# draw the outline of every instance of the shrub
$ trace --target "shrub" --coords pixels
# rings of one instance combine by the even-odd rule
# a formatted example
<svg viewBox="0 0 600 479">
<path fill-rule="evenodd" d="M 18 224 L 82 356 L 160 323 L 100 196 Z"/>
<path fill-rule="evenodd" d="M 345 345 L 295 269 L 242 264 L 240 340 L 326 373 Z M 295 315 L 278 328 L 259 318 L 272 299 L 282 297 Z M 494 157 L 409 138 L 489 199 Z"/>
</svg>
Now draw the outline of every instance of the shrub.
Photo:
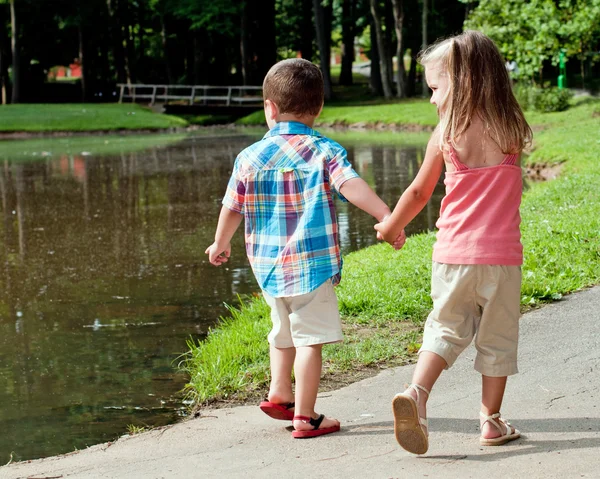
<svg viewBox="0 0 600 479">
<path fill-rule="evenodd" d="M 517 99 L 521 106 L 525 110 L 534 110 L 540 112 L 553 112 L 566 110 L 569 106 L 569 102 L 573 95 L 570 90 L 562 89 L 558 89 L 557 87 L 543 88 L 532 86 L 524 86 L 520 85 L 515 88 L 514 92 Z"/>
</svg>

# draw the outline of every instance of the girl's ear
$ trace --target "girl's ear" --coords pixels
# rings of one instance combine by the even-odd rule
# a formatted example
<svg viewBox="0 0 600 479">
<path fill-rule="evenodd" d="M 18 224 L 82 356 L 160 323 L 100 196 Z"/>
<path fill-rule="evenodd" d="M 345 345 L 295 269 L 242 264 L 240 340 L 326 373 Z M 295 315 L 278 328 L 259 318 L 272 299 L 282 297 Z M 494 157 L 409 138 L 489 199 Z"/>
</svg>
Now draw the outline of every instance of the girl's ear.
<svg viewBox="0 0 600 479">
<path fill-rule="evenodd" d="M 278 106 L 273 102 L 271 100 L 267 99 L 264 106 L 266 119 L 269 120 L 275 121 L 276 117 L 278 116 L 279 112 Z"/>
</svg>

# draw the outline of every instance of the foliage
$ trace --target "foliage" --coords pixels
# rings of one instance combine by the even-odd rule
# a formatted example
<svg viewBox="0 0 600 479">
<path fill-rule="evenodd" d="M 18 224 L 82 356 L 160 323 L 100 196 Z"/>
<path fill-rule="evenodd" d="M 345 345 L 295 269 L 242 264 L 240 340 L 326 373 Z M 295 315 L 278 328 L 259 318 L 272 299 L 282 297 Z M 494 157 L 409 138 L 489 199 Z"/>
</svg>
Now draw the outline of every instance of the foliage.
<svg viewBox="0 0 600 479">
<path fill-rule="evenodd" d="M 564 40 L 562 45 L 566 50 L 567 56 L 575 56 L 581 60 L 585 59 L 588 51 L 592 49 L 593 42 L 600 37 L 600 0 L 561 0 L 560 6 L 563 13 L 562 18 L 561 25 L 558 32 L 559 36 Z M 600 52 L 596 51 L 592 56 L 592 62 L 600 58 Z"/>
<path fill-rule="evenodd" d="M 481 0 L 471 12 L 465 24 L 465 28 L 481 30 L 496 42 L 504 56 L 509 60 L 515 60 L 520 70 L 516 77 L 535 79 L 540 76 L 545 62 L 550 61 L 552 65 L 558 65 L 560 49 L 565 49 L 567 56 L 576 56 L 581 59 L 585 57 L 595 41 L 600 38 L 600 0 Z M 465 3 L 475 3 L 474 0 L 459 0 Z"/>
<path fill-rule="evenodd" d="M 573 95 L 571 91 L 566 89 L 558 89 L 557 87 L 545 88 L 541 88 L 531 85 L 526 85 L 520 84 L 514 88 L 515 95 L 523 110 L 532 110 L 540 112 L 556 112 L 566 110 L 569 106 L 569 102 Z"/>
<path fill-rule="evenodd" d="M 480 30 L 495 41 L 503 54 L 509 60 L 515 60 L 519 69 L 518 77 L 532 78 L 540 72 L 545 60 L 551 60 L 555 65 L 558 61 L 559 40 L 556 33 L 561 25 L 555 2 L 551 0 L 532 0 L 525 2 L 521 0 L 481 0 L 478 5 L 470 14 L 465 24 L 465 28 Z"/>
</svg>

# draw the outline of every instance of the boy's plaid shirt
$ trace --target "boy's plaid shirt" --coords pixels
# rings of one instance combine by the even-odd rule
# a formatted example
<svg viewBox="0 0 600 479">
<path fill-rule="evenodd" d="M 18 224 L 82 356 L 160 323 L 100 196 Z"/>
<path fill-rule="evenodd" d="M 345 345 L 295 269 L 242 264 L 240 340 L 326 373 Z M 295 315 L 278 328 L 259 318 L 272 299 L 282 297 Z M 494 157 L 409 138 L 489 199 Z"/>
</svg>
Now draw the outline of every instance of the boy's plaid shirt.
<svg viewBox="0 0 600 479">
<path fill-rule="evenodd" d="M 330 278 L 337 284 L 342 265 L 332 190 L 339 194 L 340 187 L 348 180 L 358 176 L 348 161 L 346 149 L 300 122 L 282 122 L 276 124 L 261 140 L 242 151 L 237 157 L 223 202 L 224 207 L 244 215 L 246 250 L 252 268 L 260 287 L 273 297 L 286 297 L 309 293 Z"/>
</svg>

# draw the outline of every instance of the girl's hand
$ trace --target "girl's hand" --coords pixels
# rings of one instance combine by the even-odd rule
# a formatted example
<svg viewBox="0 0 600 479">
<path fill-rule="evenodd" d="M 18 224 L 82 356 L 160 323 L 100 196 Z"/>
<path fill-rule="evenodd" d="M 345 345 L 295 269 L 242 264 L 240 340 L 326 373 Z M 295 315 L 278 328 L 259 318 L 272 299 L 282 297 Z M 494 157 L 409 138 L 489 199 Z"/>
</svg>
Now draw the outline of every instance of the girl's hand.
<svg viewBox="0 0 600 479">
<path fill-rule="evenodd" d="M 405 245 L 406 237 L 403 229 L 398 235 L 394 237 L 388 222 L 384 221 L 377 224 L 373 227 L 377 232 L 377 240 L 384 240 L 393 246 L 397 250 L 401 249 Z"/>
<path fill-rule="evenodd" d="M 395 250 L 400 250 L 404 245 L 406 241 L 406 237 L 405 232 L 403 229 L 400 234 L 394 241 L 392 244 Z"/>
</svg>

